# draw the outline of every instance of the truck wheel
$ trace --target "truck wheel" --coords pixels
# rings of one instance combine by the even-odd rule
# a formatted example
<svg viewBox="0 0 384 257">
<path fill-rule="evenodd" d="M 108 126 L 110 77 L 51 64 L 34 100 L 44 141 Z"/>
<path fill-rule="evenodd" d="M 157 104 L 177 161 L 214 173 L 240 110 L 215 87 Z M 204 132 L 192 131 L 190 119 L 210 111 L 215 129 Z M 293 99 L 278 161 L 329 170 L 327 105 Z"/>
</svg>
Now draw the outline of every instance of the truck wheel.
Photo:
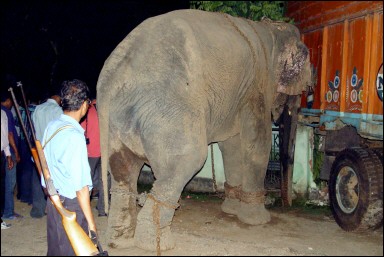
<svg viewBox="0 0 384 257">
<path fill-rule="evenodd" d="M 372 148 L 372 150 L 377 156 L 381 162 L 382 166 L 383 164 L 383 148 Z M 382 197 L 383 185 L 383 170 L 379 170 L 378 173 L 378 177 L 381 182 L 380 184 L 381 186 L 381 195 Z"/>
<path fill-rule="evenodd" d="M 377 173 L 380 189 L 380 195 L 379 195 L 381 202 L 383 199 L 383 169 L 381 168 L 382 169 L 378 169 L 378 173 Z M 382 166 L 384 161 L 383 158 L 383 148 L 372 148 L 372 150 L 377 156 L 381 162 L 381 164 Z"/>
<path fill-rule="evenodd" d="M 375 229 L 382 224 L 383 216 L 383 207 L 381 186 L 382 182 L 378 175 L 383 169 L 382 163 L 376 154 L 372 151 L 368 149 L 358 148 L 350 148 L 342 151 L 338 154 L 332 166 L 329 184 L 330 205 L 333 215 L 338 225 L 343 229 L 347 231 L 362 231 Z"/>
</svg>

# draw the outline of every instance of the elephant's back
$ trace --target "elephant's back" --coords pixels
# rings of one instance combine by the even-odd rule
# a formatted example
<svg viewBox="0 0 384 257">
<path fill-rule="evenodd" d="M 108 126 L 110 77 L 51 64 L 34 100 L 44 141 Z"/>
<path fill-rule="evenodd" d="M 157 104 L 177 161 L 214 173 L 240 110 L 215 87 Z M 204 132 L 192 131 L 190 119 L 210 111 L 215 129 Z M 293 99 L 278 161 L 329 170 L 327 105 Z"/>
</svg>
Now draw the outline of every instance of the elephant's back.
<svg viewBox="0 0 384 257">
<path fill-rule="evenodd" d="M 208 126 L 215 129 L 220 127 L 226 120 L 233 119 L 238 108 L 238 102 L 232 99 L 246 92 L 241 92 L 241 85 L 233 88 L 234 84 L 252 79 L 244 79 L 243 74 L 254 74 L 249 70 L 250 50 L 245 40 L 238 36 L 237 32 L 224 15 L 220 14 L 194 10 L 179 10 L 148 19 L 135 28 L 115 49 L 107 59 L 100 74 L 97 87 L 98 93 L 98 106 L 104 104 L 104 112 L 108 112 L 113 117 L 107 117 L 111 126 L 133 137 L 139 138 L 142 131 L 149 130 L 144 123 L 166 123 L 176 126 L 172 121 L 184 119 L 186 115 L 191 120 L 203 119 L 200 123 L 209 122 Z M 110 99 L 103 103 L 99 101 L 99 95 L 104 99 Z"/>
<path fill-rule="evenodd" d="M 243 39 L 239 38 L 238 33 L 222 14 L 195 10 L 178 10 L 147 19 L 130 32 L 124 40 L 115 48 L 106 61 L 99 77 L 98 91 L 103 91 L 103 87 L 112 80 L 117 80 L 120 85 L 124 83 L 126 87 L 145 87 L 149 90 L 158 87 L 172 89 L 176 87 L 186 87 L 193 88 L 192 93 L 196 93 L 215 82 L 216 77 L 222 78 L 223 76 L 233 80 L 239 79 L 234 73 L 239 67 L 246 66 L 244 59 L 249 60 L 249 47 L 243 47 L 247 44 Z"/>
</svg>

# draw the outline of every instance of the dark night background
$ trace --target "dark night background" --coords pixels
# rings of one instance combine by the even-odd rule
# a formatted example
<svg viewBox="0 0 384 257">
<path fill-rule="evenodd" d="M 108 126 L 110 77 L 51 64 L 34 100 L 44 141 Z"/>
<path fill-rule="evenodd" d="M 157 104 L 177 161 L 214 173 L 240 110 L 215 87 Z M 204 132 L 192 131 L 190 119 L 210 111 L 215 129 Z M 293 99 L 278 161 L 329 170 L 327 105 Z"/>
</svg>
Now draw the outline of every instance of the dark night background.
<svg viewBox="0 0 384 257">
<path fill-rule="evenodd" d="M 1 86 L 2 90 L 7 89 L 11 86 L 16 87 L 15 81 L 22 81 L 24 90 L 28 99 L 36 99 L 43 100 L 59 87 L 62 81 L 76 78 L 85 81 L 91 90 L 91 95 L 95 95 L 97 79 L 105 60 L 117 45 L 134 28 L 147 18 L 178 9 L 189 9 L 189 1 L 181 0 L 173 0 L 159 1 L 151 0 L 131 1 L 117 0 L 103 1 L 99 0 L 89 1 L 82 0 L 74 1 L 40 1 L 28 0 L 24 1 L 10 0 L 0 0 L 0 41 L 1 47 L 0 64 Z"/>
</svg>

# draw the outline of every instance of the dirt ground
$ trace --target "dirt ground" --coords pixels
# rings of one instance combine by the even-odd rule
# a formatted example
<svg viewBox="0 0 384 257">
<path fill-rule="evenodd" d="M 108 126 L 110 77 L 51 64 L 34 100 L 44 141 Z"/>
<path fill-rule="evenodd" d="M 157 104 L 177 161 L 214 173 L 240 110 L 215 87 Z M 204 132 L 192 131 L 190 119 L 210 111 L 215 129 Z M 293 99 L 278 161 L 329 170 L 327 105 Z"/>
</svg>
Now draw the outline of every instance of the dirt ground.
<svg viewBox="0 0 384 257">
<path fill-rule="evenodd" d="M 254 226 L 246 225 L 238 221 L 236 217 L 223 213 L 220 209 L 221 199 L 214 197 L 201 198 L 184 196 L 180 201 L 181 207 L 176 211 L 172 226 L 172 230 L 177 240 L 176 249 L 160 252 L 165 256 L 249 256 L 274 256 L 278 255 L 303 256 L 327 256 L 331 255 L 360 256 L 369 256 L 374 255 L 383 256 L 383 228 L 367 233 L 353 233 L 343 231 L 334 221 L 329 211 L 310 210 L 306 208 L 293 208 L 269 207 L 272 219 L 269 224 Z M 46 255 L 46 217 L 39 219 L 33 219 L 29 216 L 30 206 L 15 200 L 15 210 L 26 217 L 16 221 L 11 221 L 12 227 L 7 230 L 1 230 L 1 256 L 35 256 Z M 156 252 L 146 251 L 135 247 L 132 240 L 117 240 L 113 243 L 118 247 L 112 248 L 107 245 L 103 236 L 107 225 L 107 217 L 97 217 L 97 211 L 94 209 L 103 248 L 108 251 L 110 256 L 147 256 L 156 255 Z M 96 206 L 96 200 L 92 200 L 92 207 Z"/>
</svg>

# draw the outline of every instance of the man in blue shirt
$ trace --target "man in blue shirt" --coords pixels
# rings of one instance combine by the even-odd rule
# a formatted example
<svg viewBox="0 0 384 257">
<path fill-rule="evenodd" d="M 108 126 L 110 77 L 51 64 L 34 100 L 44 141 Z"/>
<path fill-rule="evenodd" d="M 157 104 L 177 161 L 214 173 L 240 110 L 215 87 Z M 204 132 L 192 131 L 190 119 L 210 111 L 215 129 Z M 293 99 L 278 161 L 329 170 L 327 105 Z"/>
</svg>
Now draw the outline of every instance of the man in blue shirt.
<svg viewBox="0 0 384 257">
<path fill-rule="evenodd" d="M 87 112 L 90 103 L 89 96 L 89 90 L 87 86 L 83 81 L 75 80 L 63 82 L 61 91 L 62 107 L 64 112 L 58 119 L 51 121 L 45 131 L 43 138 L 41 142 L 44 148 L 44 152 L 53 183 L 59 194 L 64 207 L 70 211 L 76 212 L 76 218 L 78 223 L 88 235 L 89 229 L 96 232 L 96 226 L 91 209 L 90 200 L 90 191 L 92 188 L 92 182 L 88 160 L 84 129 L 80 126 L 79 121 Z M 51 202 L 47 201 L 47 231 L 48 249 L 47 256 L 53 256 L 74 255 L 74 252 L 67 236 L 63 228 L 61 217 Z M 45 182 L 42 178 L 42 184 L 45 188 Z"/>
<path fill-rule="evenodd" d="M 18 136 L 15 125 L 15 121 L 13 115 L 11 111 L 13 104 L 10 94 L 3 89 L 1 93 L 1 109 L 6 113 L 8 120 L 8 125 L 9 143 L 11 150 L 11 154 L 14 165 L 10 170 L 6 166 L 5 173 L 5 197 L 4 209 L 2 219 L 8 219 L 13 220 L 19 218 L 23 217 L 15 212 L 14 211 L 14 193 L 16 182 L 16 167 L 18 162 L 20 162 L 20 157 L 19 152 L 17 147 L 18 143 Z"/>
<path fill-rule="evenodd" d="M 31 116 L 34 126 L 36 134 L 36 138 L 41 142 L 44 132 L 49 122 L 60 117 L 61 114 L 63 114 L 63 111 L 60 105 L 61 101 L 60 95 L 54 94 L 52 96 L 43 103 L 39 105 L 37 105 L 34 111 Z"/>
<path fill-rule="evenodd" d="M 47 127 L 49 122 L 58 118 L 64 113 L 60 105 L 61 103 L 60 93 L 55 91 L 50 93 L 53 95 L 43 103 L 36 106 L 31 114 L 33 125 L 35 129 L 36 137 L 41 143 L 44 132 Z M 32 178 L 32 208 L 30 212 L 30 216 L 34 218 L 42 218 L 45 214 L 46 204 L 45 195 L 41 188 L 40 177 L 37 171 L 33 171 Z M 35 170 L 34 165 L 33 168 Z"/>
</svg>

